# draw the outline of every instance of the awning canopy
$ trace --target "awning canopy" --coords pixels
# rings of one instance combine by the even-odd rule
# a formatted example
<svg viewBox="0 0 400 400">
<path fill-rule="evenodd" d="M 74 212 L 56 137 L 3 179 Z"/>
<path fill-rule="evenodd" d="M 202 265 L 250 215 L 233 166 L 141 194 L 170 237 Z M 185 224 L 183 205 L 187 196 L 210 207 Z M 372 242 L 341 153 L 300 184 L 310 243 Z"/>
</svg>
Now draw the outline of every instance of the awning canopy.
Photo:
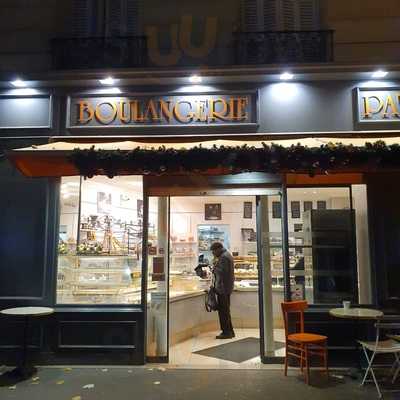
<svg viewBox="0 0 400 400">
<path fill-rule="evenodd" d="M 276 162 L 274 151 L 284 158 L 286 149 L 291 159 L 291 164 L 280 170 L 279 161 L 275 172 L 309 172 L 310 159 L 302 163 L 302 154 L 314 150 L 307 157 L 318 156 L 318 151 L 327 158 L 327 149 L 338 158 L 345 149 L 349 158 L 350 147 L 355 150 L 354 157 L 358 157 L 367 147 L 375 146 L 373 151 L 369 149 L 369 158 L 375 157 L 371 164 L 352 166 L 347 162 L 347 170 L 344 160 L 337 172 L 357 172 L 377 167 L 376 161 L 379 150 L 381 159 L 384 153 L 391 155 L 392 159 L 388 166 L 392 170 L 400 170 L 400 137 L 360 138 L 317 137 L 301 138 L 288 137 L 287 139 L 273 140 L 255 140 L 251 139 L 235 140 L 206 140 L 180 143 L 170 142 L 147 142 L 127 140 L 103 142 L 97 142 L 95 137 L 91 142 L 71 139 L 40 145 L 36 145 L 12 150 L 7 153 L 8 157 L 23 174 L 30 177 L 54 177 L 83 175 L 82 165 L 92 162 L 91 174 L 110 175 L 110 170 L 114 170 L 115 175 L 122 175 L 144 173 L 169 173 L 168 158 L 174 157 L 175 174 L 181 156 L 182 160 L 181 172 L 195 172 L 200 169 L 194 165 L 196 156 L 202 157 L 207 167 L 201 172 L 209 174 L 238 172 L 237 168 L 232 172 L 231 164 L 243 165 L 243 170 L 253 170 L 250 164 L 254 165 L 254 170 L 262 170 L 253 163 L 252 158 L 256 159 L 263 149 L 267 149 L 270 163 Z M 138 159 L 150 165 L 149 171 L 144 171 L 146 167 L 140 168 Z M 398 166 L 393 160 L 397 147 L 399 147 Z M 317 169 L 333 171 L 321 164 L 317 165 Z M 153 168 L 158 163 L 161 169 Z M 188 169 L 188 161 L 192 168 Z M 364 161 L 369 159 L 364 155 Z M 320 162 L 317 158 L 314 164 Z"/>
</svg>

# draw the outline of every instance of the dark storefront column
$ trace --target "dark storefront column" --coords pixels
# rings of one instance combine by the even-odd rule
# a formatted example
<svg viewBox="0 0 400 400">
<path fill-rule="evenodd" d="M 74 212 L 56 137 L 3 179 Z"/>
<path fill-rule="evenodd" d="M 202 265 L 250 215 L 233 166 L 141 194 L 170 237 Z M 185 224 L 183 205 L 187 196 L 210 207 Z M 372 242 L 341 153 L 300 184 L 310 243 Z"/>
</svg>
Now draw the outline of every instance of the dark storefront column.
<svg viewBox="0 0 400 400">
<path fill-rule="evenodd" d="M 369 223 L 371 243 L 373 283 L 375 282 L 374 295 L 379 306 L 383 307 L 394 308 L 394 312 L 400 308 L 400 288 L 399 284 L 400 278 L 400 187 L 398 184 L 400 178 L 400 174 L 370 174 L 367 179 L 368 200 L 369 208 Z"/>
</svg>

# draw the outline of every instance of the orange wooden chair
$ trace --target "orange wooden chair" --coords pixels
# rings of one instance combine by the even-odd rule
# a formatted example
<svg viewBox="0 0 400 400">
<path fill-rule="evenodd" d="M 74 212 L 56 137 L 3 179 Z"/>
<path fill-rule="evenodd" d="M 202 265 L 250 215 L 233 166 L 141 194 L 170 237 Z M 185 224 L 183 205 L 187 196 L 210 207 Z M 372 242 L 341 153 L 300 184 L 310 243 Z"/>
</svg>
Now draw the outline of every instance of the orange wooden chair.
<svg viewBox="0 0 400 400">
<path fill-rule="evenodd" d="M 290 302 L 285 302 L 281 303 L 282 310 L 284 319 L 285 335 L 286 352 L 285 359 L 285 376 L 287 376 L 288 362 L 289 355 L 300 360 L 300 368 L 302 373 L 304 372 L 304 368 L 306 369 L 305 378 L 305 382 L 309 385 L 309 380 L 310 356 L 317 356 L 322 358 L 324 368 L 327 376 L 328 376 L 327 346 L 327 338 L 326 336 L 304 332 L 304 311 L 308 306 L 307 301 L 294 301 Z M 289 334 L 289 327 L 293 324 L 295 332 Z"/>
</svg>

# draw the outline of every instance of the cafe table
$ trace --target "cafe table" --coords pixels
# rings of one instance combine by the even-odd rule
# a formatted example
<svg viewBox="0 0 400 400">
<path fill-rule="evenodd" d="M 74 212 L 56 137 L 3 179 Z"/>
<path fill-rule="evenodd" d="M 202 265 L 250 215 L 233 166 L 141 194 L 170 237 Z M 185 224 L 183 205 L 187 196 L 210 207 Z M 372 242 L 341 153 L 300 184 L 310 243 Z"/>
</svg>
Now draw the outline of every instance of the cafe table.
<svg viewBox="0 0 400 400">
<path fill-rule="evenodd" d="M 355 320 L 356 324 L 356 342 L 359 338 L 358 321 L 363 320 L 369 320 L 373 321 L 378 319 L 384 315 L 382 311 L 374 309 L 362 308 L 353 307 L 347 308 L 342 307 L 340 308 L 334 308 L 329 311 L 330 315 L 337 318 L 350 319 Z M 350 369 L 348 375 L 353 378 L 357 378 L 361 370 L 361 366 L 359 362 L 359 367 L 356 369 Z M 357 343 L 357 349 L 358 347 L 358 341 Z"/>
<path fill-rule="evenodd" d="M 28 354 L 29 327 L 31 318 L 36 318 L 49 315 L 54 313 L 54 309 L 46 307 L 19 307 L 15 308 L 11 308 L 0 311 L 2 315 L 7 316 L 23 319 L 23 335 L 22 352 L 22 356 L 20 360 L 17 364 L 17 367 L 11 371 L 8 372 L 8 375 L 18 379 L 27 379 L 36 373 L 36 368 L 30 363 Z"/>
</svg>

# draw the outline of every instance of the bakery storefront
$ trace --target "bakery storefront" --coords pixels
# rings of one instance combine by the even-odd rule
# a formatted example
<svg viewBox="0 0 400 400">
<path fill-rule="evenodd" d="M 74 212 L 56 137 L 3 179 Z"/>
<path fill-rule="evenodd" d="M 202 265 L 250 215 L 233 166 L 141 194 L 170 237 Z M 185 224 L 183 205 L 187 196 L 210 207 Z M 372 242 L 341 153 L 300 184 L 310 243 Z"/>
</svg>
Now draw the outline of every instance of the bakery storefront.
<svg viewBox="0 0 400 400">
<path fill-rule="evenodd" d="M 55 315 L 32 327 L 32 350 L 41 363 L 123 363 L 168 362 L 172 364 L 246 365 L 281 360 L 284 353 L 284 335 L 280 304 L 285 299 L 306 299 L 310 306 L 306 316 L 307 329 L 328 335 L 330 348 L 345 358 L 353 349 L 352 321 L 340 321 L 328 316 L 328 310 L 348 299 L 354 304 L 373 305 L 395 310 L 398 291 L 392 280 L 398 275 L 396 235 L 400 228 L 399 213 L 396 206 L 400 193 L 396 185 L 400 163 L 397 132 L 399 91 L 394 86 L 372 89 L 351 81 L 278 84 L 274 83 L 234 91 L 222 89 L 197 93 L 172 90 L 161 95 L 155 90 L 137 94 L 121 87 L 118 94 L 84 90 L 66 93 L 56 87 L 51 93 L 40 91 L 33 95 L 4 92 L 0 99 L 0 131 L 3 150 L 0 175 L 2 189 L 0 300 L 2 308 L 21 305 L 44 305 L 56 308 Z M 217 313 L 206 313 L 203 294 L 211 279 L 196 276 L 195 266 L 213 262 L 209 247 L 216 241 L 222 242 L 235 258 L 235 286 L 230 305 L 237 338 L 223 344 L 213 339 L 219 328 Z M 20 339 L 18 321 L 0 319 L 0 357 L 11 364 Z"/>
</svg>

